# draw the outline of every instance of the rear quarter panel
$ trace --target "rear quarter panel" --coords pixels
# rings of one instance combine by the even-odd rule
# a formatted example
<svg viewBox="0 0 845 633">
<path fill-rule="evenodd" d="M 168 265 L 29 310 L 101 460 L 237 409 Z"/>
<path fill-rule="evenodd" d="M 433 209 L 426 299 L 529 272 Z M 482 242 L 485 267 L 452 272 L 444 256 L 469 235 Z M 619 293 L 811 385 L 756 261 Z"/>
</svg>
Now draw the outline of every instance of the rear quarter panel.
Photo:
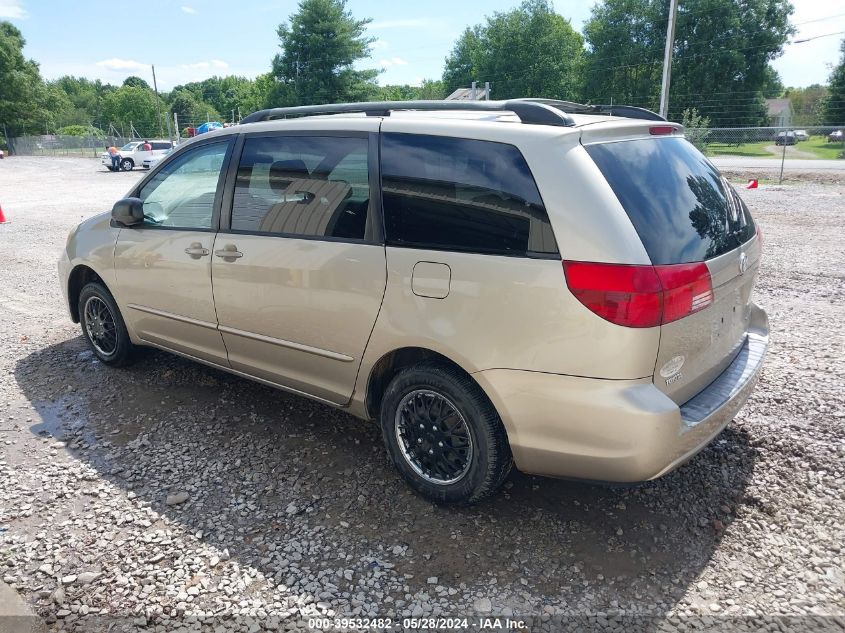
<svg viewBox="0 0 845 633">
<path fill-rule="evenodd" d="M 385 354 L 403 347 L 422 347 L 443 354 L 471 373 L 494 368 L 503 368 L 604 378 L 625 379 L 652 377 L 659 338 L 659 328 L 638 329 L 624 328 L 605 321 L 588 311 L 567 289 L 560 261 L 387 247 L 388 276 L 385 298 L 363 360 L 359 382 L 362 390 L 373 366 Z M 414 266 L 419 262 L 445 263 L 451 270 L 449 294 L 443 299 L 417 296 L 412 289 L 411 283 Z"/>
</svg>

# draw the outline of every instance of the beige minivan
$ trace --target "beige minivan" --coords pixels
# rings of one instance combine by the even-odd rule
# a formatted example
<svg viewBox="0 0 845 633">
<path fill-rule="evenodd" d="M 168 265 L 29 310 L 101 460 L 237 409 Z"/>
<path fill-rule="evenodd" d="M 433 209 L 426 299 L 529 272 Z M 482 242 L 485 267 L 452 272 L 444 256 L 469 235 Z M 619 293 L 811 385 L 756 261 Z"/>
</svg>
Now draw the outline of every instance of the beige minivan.
<svg viewBox="0 0 845 633">
<path fill-rule="evenodd" d="M 761 258 L 761 238 L 744 202 L 708 160 L 684 138 L 682 128 L 648 111 L 622 106 L 584 106 L 567 102 L 522 99 L 503 102 L 387 102 L 274 109 L 254 113 L 238 126 L 203 135 L 175 149 L 107 213 L 90 218 L 72 231 L 59 264 L 62 286 L 72 316 L 102 363 L 118 366 L 129 362 L 134 346 L 152 346 L 379 421 L 392 463 L 415 490 L 438 502 L 473 502 L 496 491 L 513 465 L 526 473 L 618 482 L 644 481 L 666 474 L 698 452 L 729 423 L 756 383 L 768 342 L 767 317 L 750 299 Z"/>
</svg>

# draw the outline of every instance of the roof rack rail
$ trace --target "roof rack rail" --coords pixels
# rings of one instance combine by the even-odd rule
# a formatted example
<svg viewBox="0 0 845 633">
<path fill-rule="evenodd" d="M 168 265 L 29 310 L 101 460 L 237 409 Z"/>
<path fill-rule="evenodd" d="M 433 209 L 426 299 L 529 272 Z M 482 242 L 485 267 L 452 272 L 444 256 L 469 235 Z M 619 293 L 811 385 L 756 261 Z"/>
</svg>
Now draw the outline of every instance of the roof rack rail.
<svg viewBox="0 0 845 633">
<path fill-rule="evenodd" d="M 568 101 L 548 99 L 522 99 L 523 101 L 537 103 L 541 103 L 560 110 L 569 114 L 591 114 L 595 115 L 606 114 L 606 115 L 657 121 L 667 121 L 664 117 L 652 111 L 635 106 L 602 104 L 594 105 L 577 103 Z"/>
<path fill-rule="evenodd" d="M 351 113 L 364 113 L 370 116 L 389 116 L 390 112 L 411 110 L 422 111 L 465 111 L 510 112 L 516 114 L 522 123 L 559 126 L 574 126 L 575 122 L 567 111 L 541 100 L 514 99 L 501 101 L 460 101 L 436 100 L 364 102 L 273 108 L 254 112 L 241 120 L 241 124 L 265 121 L 293 116 Z"/>
</svg>

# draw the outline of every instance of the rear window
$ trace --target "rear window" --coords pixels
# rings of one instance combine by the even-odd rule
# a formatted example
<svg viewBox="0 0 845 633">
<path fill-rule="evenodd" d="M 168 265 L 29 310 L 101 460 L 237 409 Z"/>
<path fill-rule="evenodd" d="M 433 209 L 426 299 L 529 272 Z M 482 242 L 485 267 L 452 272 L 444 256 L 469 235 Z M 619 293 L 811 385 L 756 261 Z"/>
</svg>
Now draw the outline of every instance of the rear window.
<svg viewBox="0 0 845 633">
<path fill-rule="evenodd" d="M 382 136 L 381 159 L 383 203 L 387 241 L 390 245 L 511 256 L 543 256 L 557 253 L 557 246 L 542 200 L 527 163 L 516 147 L 502 143 L 447 137 L 384 132 Z"/>
<path fill-rule="evenodd" d="M 693 145 L 681 138 L 633 140 L 589 145 L 585 148 L 605 177 L 631 220 L 653 264 L 657 265 L 703 261 L 716 257 L 737 247 L 755 235 L 755 228 L 747 208 L 736 193 L 713 166 Z"/>
</svg>

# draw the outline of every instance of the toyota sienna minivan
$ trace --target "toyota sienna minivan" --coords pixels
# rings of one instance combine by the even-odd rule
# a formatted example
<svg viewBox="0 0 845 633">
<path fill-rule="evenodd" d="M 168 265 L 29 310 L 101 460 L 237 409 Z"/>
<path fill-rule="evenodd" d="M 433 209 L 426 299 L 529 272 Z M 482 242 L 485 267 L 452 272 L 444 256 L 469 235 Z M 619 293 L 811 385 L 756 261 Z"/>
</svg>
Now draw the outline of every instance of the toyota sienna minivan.
<svg viewBox="0 0 845 633">
<path fill-rule="evenodd" d="M 768 342 L 767 317 L 750 299 L 761 261 L 761 235 L 743 201 L 715 167 L 683 137 L 683 128 L 648 111 L 624 106 L 585 106 L 568 102 L 520 99 L 503 102 L 387 102 L 274 109 L 254 113 L 240 125 L 206 134 L 177 147 L 107 213 L 89 218 L 72 231 L 58 268 L 69 310 L 100 362 L 125 366 L 136 346 L 151 346 L 339 408 L 380 424 L 388 454 L 400 473 L 416 491 L 438 502 L 474 502 L 496 491 L 513 465 L 526 473 L 617 482 L 642 482 L 668 473 L 702 449 L 729 423 L 755 386 Z"/>
</svg>

